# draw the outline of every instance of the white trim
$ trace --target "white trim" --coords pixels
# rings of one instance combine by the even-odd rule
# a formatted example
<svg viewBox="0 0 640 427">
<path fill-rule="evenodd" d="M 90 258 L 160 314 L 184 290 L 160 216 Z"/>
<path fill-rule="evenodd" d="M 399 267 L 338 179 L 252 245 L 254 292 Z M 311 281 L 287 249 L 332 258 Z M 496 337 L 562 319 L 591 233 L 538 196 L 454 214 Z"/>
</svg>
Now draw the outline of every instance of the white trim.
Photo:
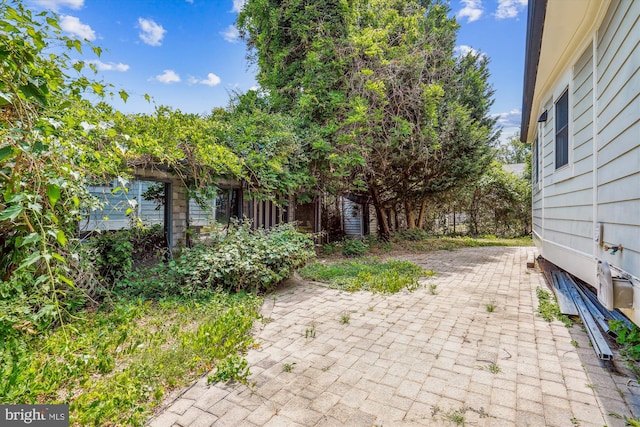
<svg viewBox="0 0 640 427">
<path fill-rule="evenodd" d="M 589 284 L 596 287 L 596 270 L 592 254 L 588 254 L 560 244 L 548 240 L 540 239 L 540 254 L 547 260 L 553 263 Z"/>
<path fill-rule="evenodd" d="M 594 233 L 598 223 L 598 147 L 598 105 L 597 98 L 598 94 L 597 51 L 597 31 L 594 31 L 592 38 L 592 114 L 592 200 L 592 213 L 593 227 Z M 600 243 L 594 240 L 593 245 L 593 253 L 594 261 L 597 261 L 597 256 Z"/>
</svg>

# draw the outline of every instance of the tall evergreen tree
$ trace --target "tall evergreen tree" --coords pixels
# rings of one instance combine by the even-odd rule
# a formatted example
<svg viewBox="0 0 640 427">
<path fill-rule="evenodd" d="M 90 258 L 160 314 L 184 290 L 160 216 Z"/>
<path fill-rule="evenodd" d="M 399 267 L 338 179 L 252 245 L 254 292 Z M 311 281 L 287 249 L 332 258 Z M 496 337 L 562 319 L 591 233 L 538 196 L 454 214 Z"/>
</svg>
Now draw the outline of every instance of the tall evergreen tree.
<svg viewBox="0 0 640 427">
<path fill-rule="evenodd" d="M 260 68 L 258 80 L 274 96 L 274 104 L 302 117 L 310 144 L 307 149 L 315 166 L 312 171 L 323 178 L 320 182 L 324 188 L 337 178 L 352 191 L 367 191 L 375 208 L 380 237 L 387 239 L 390 233 L 386 210 L 399 204 L 404 207 L 409 227 L 420 226 L 420 214 L 416 219 L 417 205 L 423 207 L 430 196 L 450 189 L 465 180 L 478 176 L 490 161 L 489 147 L 495 136 L 493 129 L 495 122 L 488 114 L 493 93 L 488 84 L 487 59 L 469 54 L 458 59 L 453 55 L 458 25 L 453 18 L 448 18 L 449 8 L 444 2 L 423 0 L 334 0 L 327 2 L 316 0 L 249 0 L 240 15 L 238 22 Z"/>
</svg>

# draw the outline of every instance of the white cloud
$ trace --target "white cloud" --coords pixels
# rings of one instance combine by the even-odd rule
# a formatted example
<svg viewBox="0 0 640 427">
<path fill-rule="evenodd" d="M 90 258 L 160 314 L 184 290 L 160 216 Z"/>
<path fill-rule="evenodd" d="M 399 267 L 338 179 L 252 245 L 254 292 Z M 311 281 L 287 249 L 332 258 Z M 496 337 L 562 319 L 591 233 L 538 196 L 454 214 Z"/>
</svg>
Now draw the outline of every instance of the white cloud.
<svg viewBox="0 0 640 427">
<path fill-rule="evenodd" d="M 180 82 L 181 80 L 179 75 L 172 70 L 164 70 L 163 74 L 158 75 L 151 79 L 151 80 L 155 80 L 159 82 L 167 84 Z"/>
<path fill-rule="evenodd" d="M 482 2 L 481 0 L 460 0 L 465 6 L 458 12 L 457 17 L 460 18 L 467 18 L 467 23 L 473 22 L 479 19 L 483 13 Z"/>
<path fill-rule="evenodd" d="M 105 63 L 99 60 L 90 60 L 85 62 L 95 65 L 98 70 L 103 71 L 115 71 L 124 72 L 129 70 L 129 65 L 121 63 L 115 63 L 113 62 Z"/>
<path fill-rule="evenodd" d="M 511 111 L 503 113 L 493 114 L 492 116 L 498 118 L 497 125 L 506 128 L 519 128 L 521 124 L 522 114 L 521 109 L 512 109 Z"/>
<path fill-rule="evenodd" d="M 232 12 L 240 12 L 244 6 L 246 2 L 246 0 L 233 0 L 233 3 Z"/>
<path fill-rule="evenodd" d="M 67 7 L 76 10 L 81 8 L 84 4 L 84 0 L 32 0 L 37 4 L 45 8 L 50 9 L 54 11 L 57 11 L 64 7 Z"/>
<path fill-rule="evenodd" d="M 189 80 L 189 84 L 201 84 L 213 87 L 221 83 L 221 78 L 213 73 L 208 73 L 206 79 L 201 80 L 194 77 L 190 77 Z"/>
<path fill-rule="evenodd" d="M 240 37 L 240 35 L 238 29 L 233 25 L 229 25 L 224 31 L 220 33 L 227 42 L 233 43 L 237 43 Z"/>
<path fill-rule="evenodd" d="M 96 35 L 89 25 L 83 23 L 76 17 L 68 15 L 62 15 L 60 19 L 60 26 L 62 30 L 75 36 L 92 41 L 96 39 Z"/>
<path fill-rule="evenodd" d="M 475 49 L 470 46 L 466 45 L 459 45 L 461 46 L 456 46 L 454 49 L 454 53 L 455 55 L 460 57 L 465 56 L 470 53 L 471 54 L 477 57 L 484 57 L 485 55 L 479 52 Z"/>
<path fill-rule="evenodd" d="M 504 19 L 513 18 L 517 17 L 520 12 L 524 10 L 527 6 L 527 0 L 498 0 L 498 8 L 495 13 L 495 17 L 499 19 Z"/>
<path fill-rule="evenodd" d="M 158 24 L 154 21 L 150 19 L 139 18 L 138 21 L 139 27 L 141 31 L 139 35 L 142 41 L 147 44 L 153 46 L 160 46 L 163 38 L 166 31 L 162 26 Z"/>
</svg>

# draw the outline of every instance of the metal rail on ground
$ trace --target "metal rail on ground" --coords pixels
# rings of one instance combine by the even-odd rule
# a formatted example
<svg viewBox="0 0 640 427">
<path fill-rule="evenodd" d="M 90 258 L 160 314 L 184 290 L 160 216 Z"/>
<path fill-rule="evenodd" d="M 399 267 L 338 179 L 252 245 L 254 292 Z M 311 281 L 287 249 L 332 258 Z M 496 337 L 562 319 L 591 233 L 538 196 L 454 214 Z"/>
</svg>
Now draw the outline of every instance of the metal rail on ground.
<svg viewBox="0 0 640 427">
<path fill-rule="evenodd" d="M 558 271 L 552 271 L 551 274 L 555 290 L 556 298 L 562 314 L 576 316 L 579 314 L 575 304 L 564 281 L 560 277 L 561 273 Z"/>
<path fill-rule="evenodd" d="M 596 321 L 588 309 L 572 280 L 571 282 L 566 283 L 569 291 L 585 327 L 587 334 L 588 334 L 596 354 L 601 360 L 612 360 L 613 354 L 606 340 L 599 329 Z"/>
</svg>

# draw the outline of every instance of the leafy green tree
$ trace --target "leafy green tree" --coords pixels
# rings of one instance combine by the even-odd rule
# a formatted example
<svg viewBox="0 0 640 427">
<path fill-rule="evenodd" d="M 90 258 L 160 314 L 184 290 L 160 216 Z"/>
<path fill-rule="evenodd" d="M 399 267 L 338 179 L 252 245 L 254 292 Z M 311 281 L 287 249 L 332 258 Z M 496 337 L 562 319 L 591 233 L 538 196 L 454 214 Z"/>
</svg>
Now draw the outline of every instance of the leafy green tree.
<svg viewBox="0 0 640 427">
<path fill-rule="evenodd" d="M 518 176 L 513 173 L 505 171 L 501 163 L 494 161 L 484 175 L 472 185 L 468 187 L 466 194 L 468 221 L 471 233 L 477 235 L 486 233 L 504 236 L 525 236 L 531 231 L 531 190 L 530 181 L 526 174 Z"/>
<path fill-rule="evenodd" d="M 257 80 L 268 95 L 271 112 L 276 112 L 296 117 L 296 130 L 308 163 L 309 175 L 316 180 L 309 183 L 309 189 L 339 192 L 344 186 L 344 181 L 361 159 L 357 151 L 339 150 L 336 132 L 342 118 L 342 107 L 346 101 L 346 77 L 349 63 L 344 59 L 348 24 L 351 12 L 349 1 L 341 0 L 248 0 L 238 17 L 237 25 L 250 50 L 250 58 L 259 66 Z"/>
<path fill-rule="evenodd" d="M 318 178 L 319 187 L 335 193 L 341 191 L 368 193 L 376 209 L 380 236 L 388 239 L 390 231 L 385 211 L 403 204 L 409 226 L 414 228 L 419 222 L 414 216 L 416 202 L 424 205 L 430 195 L 447 190 L 463 180 L 478 176 L 489 162 L 488 146 L 494 137 L 492 120 L 488 115 L 492 91 L 487 82 L 488 75 L 487 62 L 483 57 L 467 56 L 457 61 L 453 55 L 457 26 L 446 5 L 438 1 L 392 0 L 369 0 L 339 1 L 295 0 L 284 2 L 272 0 L 249 0 L 239 17 L 238 24 L 252 51 L 259 68 L 258 80 L 271 96 L 276 109 L 283 107 L 301 119 L 299 128 L 311 166 L 311 173 Z"/>
<path fill-rule="evenodd" d="M 493 126 L 495 121 L 488 116 L 492 92 L 488 84 L 487 60 L 476 56 L 468 55 L 456 60 L 453 55 L 457 25 L 453 18 L 448 18 L 449 7 L 440 3 L 391 0 L 356 2 L 359 20 L 350 33 L 353 50 L 349 94 L 350 109 L 342 131 L 364 152 L 365 165 L 361 172 L 376 210 L 380 237 L 387 239 L 390 231 L 384 211 L 391 206 L 403 206 L 409 229 L 421 225 L 425 206 L 429 198 L 479 176 L 490 161 L 489 145 L 494 137 Z M 421 204 L 419 217 L 415 216 L 416 202 Z"/>
<path fill-rule="evenodd" d="M 313 185 L 308 169 L 308 160 L 303 149 L 303 142 L 298 132 L 297 122 L 295 117 L 273 111 L 268 99 L 263 97 L 256 91 L 250 91 L 244 94 L 235 96 L 227 109 L 215 109 L 206 120 L 220 124 L 223 131 L 220 138 L 242 162 L 242 176 L 255 196 L 281 202 L 278 198 L 283 195 L 293 195 Z"/>
<path fill-rule="evenodd" d="M 526 163 L 528 158 L 530 157 L 531 149 L 530 144 L 520 141 L 519 133 L 518 133 L 511 136 L 506 143 L 499 145 L 496 150 L 496 160 L 506 164 Z"/>
</svg>

